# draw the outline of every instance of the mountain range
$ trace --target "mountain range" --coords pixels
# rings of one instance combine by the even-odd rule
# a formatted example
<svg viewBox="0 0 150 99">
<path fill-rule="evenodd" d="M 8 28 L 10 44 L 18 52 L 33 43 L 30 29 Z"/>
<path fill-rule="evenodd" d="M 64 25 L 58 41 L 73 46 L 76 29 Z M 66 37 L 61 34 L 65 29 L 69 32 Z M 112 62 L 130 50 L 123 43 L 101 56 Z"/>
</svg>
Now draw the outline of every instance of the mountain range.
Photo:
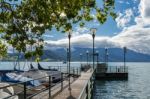
<svg viewBox="0 0 150 99">
<path fill-rule="evenodd" d="M 44 53 L 41 57 L 41 60 L 44 61 L 66 61 L 67 59 L 67 50 L 64 48 L 55 48 L 57 49 L 45 50 L 44 49 Z M 88 57 L 88 61 L 92 61 L 92 50 L 93 52 L 92 48 L 88 48 L 74 47 L 75 48 L 71 48 L 71 61 L 87 61 L 87 55 L 86 51 L 88 51 L 89 52 Z M 150 62 L 150 55 L 136 52 L 128 49 L 126 55 L 126 61 L 129 62 Z M 113 62 L 119 62 L 124 61 L 124 53 L 123 49 L 119 48 L 109 48 L 108 51 L 108 61 Z M 98 57 L 98 61 L 102 61 L 101 62 L 105 61 L 105 49 L 103 48 L 96 48 L 95 51 L 97 51 L 99 55 Z M 15 53 L 11 53 L 7 56 L 9 56 L 9 60 L 13 59 L 18 55 Z M 21 61 L 22 60 L 23 62 L 24 58 L 23 55 L 19 55 Z M 97 57 L 95 57 L 95 61 L 97 61 Z"/>
</svg>

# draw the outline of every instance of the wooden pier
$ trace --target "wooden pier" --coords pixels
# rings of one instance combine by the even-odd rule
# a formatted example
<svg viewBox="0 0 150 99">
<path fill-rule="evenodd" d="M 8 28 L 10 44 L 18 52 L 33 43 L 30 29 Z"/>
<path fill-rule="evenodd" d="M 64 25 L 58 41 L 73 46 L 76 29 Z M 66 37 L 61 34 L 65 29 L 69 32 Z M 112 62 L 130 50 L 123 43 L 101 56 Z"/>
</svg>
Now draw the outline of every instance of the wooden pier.
<svg viewBox="0 0 150 99">
<path fill-rule="evenodd" d="M 93 76 L 93 72 L 91 69 L 86 72 L 82 72 L 80 77 L 78 78 L 74 81 L 73 77 L 72 79 L 71 77 L 71 91 L 69 91 L 68 81 L 64 81 L 63 84 L 63 89 L 61 89 L 61 87 L 58 86 L 60 85 L 54 86 L 57 87 L 57 86 L 59 87 L 55 90 L 51 89 L 51 93 L 52 97 L 50 98 L 55 99 L 91 99 L 91 95 L 93 87 L 93 82 L 92 78 Z M 44 91 L 46 92 L 41 92 L 43 93 L 39 94 L 32 98 L 33 99 L 49 99 L 49 96 L 48 91 Z"/>
</svg>

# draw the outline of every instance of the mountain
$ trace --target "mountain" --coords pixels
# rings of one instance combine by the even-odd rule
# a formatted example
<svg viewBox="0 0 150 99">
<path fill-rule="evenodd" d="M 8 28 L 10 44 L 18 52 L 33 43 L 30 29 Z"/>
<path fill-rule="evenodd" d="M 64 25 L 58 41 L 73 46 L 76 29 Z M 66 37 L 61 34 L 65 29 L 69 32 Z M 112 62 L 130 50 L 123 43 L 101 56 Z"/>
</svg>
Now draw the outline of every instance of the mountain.
<svg viewBox="0 0 150 99">
<path fill-rule="evenodd" d="M 66 61 L 67 59 L 67 50 L 63 48 L 59 48 L 55 49 L 49 50 L 44 50 L 44 53 L 42 57 L 41 55 L 41 60 L 44 61 Z M 89 55 L 88 60 L 91 61 L 92 61 L 92 50 L 93 52 L 92 48 L 85 48 L 75 47 L 71 49 L 71 61 L 87 61 L 87 56 L 86 52 L 87 50 L 89 51 Z M 131 62 L 150 62 L 150 55 L 139 53 L 131 50 L 127 50 L 126 57 L 126 61 Z M 124 58 L 122 57 L 124 56 L 123 49 L 117 48 L 109 48 L 108 51 L 108 60 L 111 62 L 119 62 L 123 61 Z M 99 58 L 98 56 L 99 61 L 104 61 L 105 59 L 105 49 L 103 48 L 97 48 L 94 50 L 99 52 Z M 8 58 L 16 57 L 17 54 L 9 54 L 10 57 Z M 20 60 L 24 60 L 23 55 L 20 55 Z M 95 57 L 95 61 L 97 61 L 97 57 Z M 80 53 L 82 53 L 82 57 L 81 58 Z"/>
<path fill-rule="evenodd" d="M 86 52 L 87 50 L 89 51 L 89 55 L 88 60 L 91 61 L 92 61 L 92 54 L 93 50 L 90 48 L 85 48 L 75 47 L 71 49 L 71 60 L 74 61 L 87 61 L 87 56 Z M 50 50 L 45 50 L 44 52 L 44 56 L 43 54 L 42 59 L 49 58 L 56 60 L 61 60 L 66 61 L 67 53 L 66 49 L 62 48 L 58 48 L 60 49 Z M 150 55 L 139 53 L 131 50 L 127 50 L 126 57 L 126 61 L 131 62 L 150 62 Z M 124 58 L 124 54 L 123 49 L 117 48 L 109 48 L 108 51 L 109 55 L 108 56 L 108 60 L 111 62 L 119 62 L 123 61 Z M 98 56 L 99 61 L 105 61 L 105 49 L 103 48 L 97 48 L 94 50 L 99 52 L 99 58 Z M 82 57 L 81 58 L 80 53 L 82 53 Z M 94 58 L 97 59 L 97 57 Z"/>
</svg>

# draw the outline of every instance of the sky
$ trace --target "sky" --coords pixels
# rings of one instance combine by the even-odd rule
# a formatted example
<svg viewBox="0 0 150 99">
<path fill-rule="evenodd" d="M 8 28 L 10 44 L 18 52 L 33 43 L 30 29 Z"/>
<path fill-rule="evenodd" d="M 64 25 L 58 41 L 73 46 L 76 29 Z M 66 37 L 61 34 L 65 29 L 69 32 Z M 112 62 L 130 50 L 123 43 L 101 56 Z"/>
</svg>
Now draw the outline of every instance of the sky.
<svg viewBox="0 0 150 99">
<path fill-rule="evenodd" d="M 97 20 L 94 20 L 86 24 L 86 26 L 82 28 L 78 26 L 74 26 L 71 42 L 72 47 L 92 47 L 92 37 L 89 30 L 93 27 L 97 29 L 95 41 L 95 44 L 97 48 L 102 48 L 106 47 L 111 48 L 122 48 L 125 46 L 129 49 L 130 49 L 137 52 L 146 54 L 150 54 L 150 45 L 149 47 L 150 39 L 150 0 L 115 0 L 115 12 L 117 13 L 118 17 L 114 21 L 110 16 L 107 21 L 104 25 L 99 24 Z M 46 31 L 45 35 L 43 35 L 44 38 L 46 43 L 46 47 L 44 48 L 51 48 L 68 47 L 68 42 L 67 35 L 63 33 L 59 33 L 54 29 L 51 31 Z M 97 5 L 101 7 L 101 0 L 97 0 Z"/>
</svg>

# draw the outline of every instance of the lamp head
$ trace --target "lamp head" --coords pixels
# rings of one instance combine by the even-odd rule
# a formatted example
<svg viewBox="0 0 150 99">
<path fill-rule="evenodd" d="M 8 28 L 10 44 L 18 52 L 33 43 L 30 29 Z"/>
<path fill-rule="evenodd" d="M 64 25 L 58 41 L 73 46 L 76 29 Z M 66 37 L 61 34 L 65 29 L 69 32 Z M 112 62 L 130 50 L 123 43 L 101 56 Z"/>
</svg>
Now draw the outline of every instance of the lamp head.
<svg viewBox="0 0 150 99">
<path fill-rule="evenodd" d="M 123 47 L 125 54 L 127 51 L 127 47 Z"/>
<path fill-rule="evenodd" d="M 72 32 L 71 28 L 67 33 L 68 33 L 68 38 L 71 38 Z"/>
<path fill-rule="evenodd" d="M 89 52 L 87 49 L 86 53 L 88 54 Z"/>
<path fill-rule="evenodd" d="M 109 48 L 105 47 L 105 51 L 108 51 L 108 49 Z"/>
<path fill-rule="evenodd" d="M 100 53 L 98 52 L 100 51 L 96 51 L 96 54 Z"/>
<path fill-rule="evenodd" d="M 91 28 L 90 30 L 92 35 L 95 35 L 96 34 L 96 30 L 98 29 L 94 28 Z"/>
</svg>

